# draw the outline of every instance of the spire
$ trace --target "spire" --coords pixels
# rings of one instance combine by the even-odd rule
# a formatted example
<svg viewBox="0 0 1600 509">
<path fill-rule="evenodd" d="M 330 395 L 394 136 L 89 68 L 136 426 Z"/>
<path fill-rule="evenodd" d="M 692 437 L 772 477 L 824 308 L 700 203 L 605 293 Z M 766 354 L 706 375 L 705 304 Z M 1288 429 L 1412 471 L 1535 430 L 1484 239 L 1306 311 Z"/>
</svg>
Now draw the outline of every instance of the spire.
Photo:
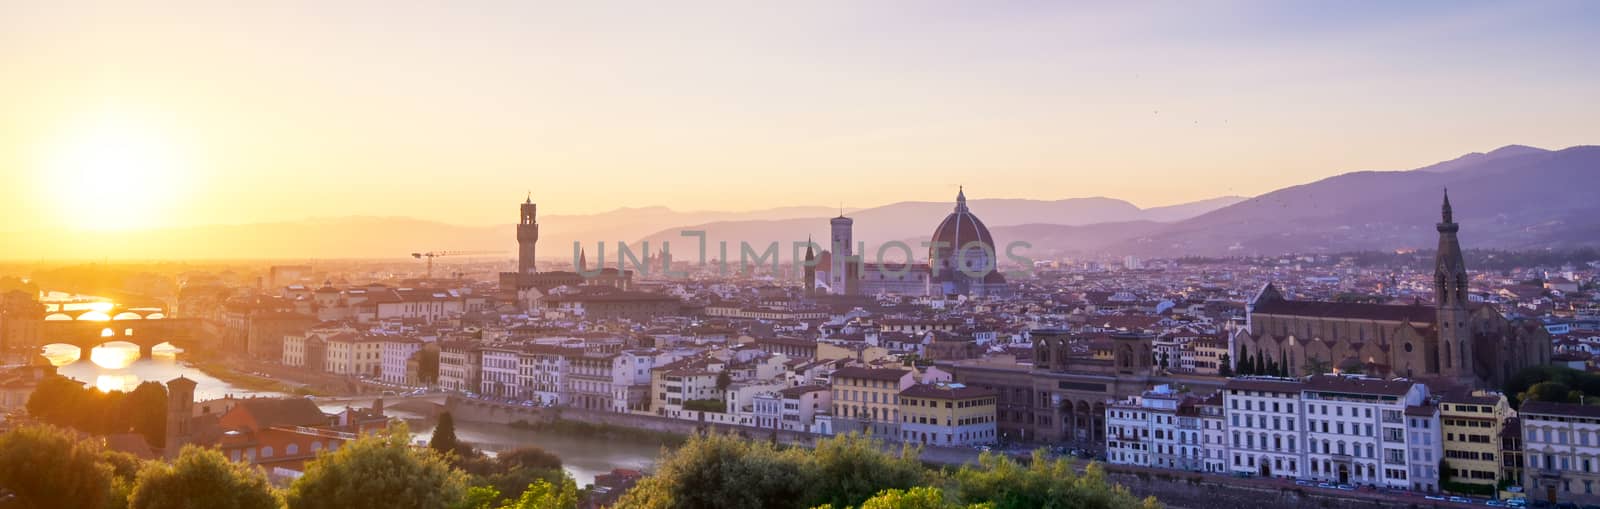
<svg viewBox="0 0 1600 509">
<path fill-rule="evenodd" d="M 531 204 L 531 190 L 527 192 L 527 197 L 525 201 L 526 204 Z"/>
<path fill-rule="evenodd" d="M 813 242 L 812 237 L 808 234 L 807 247 L 805 258 L 806 261 L 810 261 L 814 259 Z"/>
<path fill-rule="evenodd" d="M 1442 223 L 1453 223 L 1453 218 L 1452 208 L 1448 196 L 1448 190 L 1447 186 L 1444 190 L 1442 209 Z"/>
<path fill-rule="evenodd" d="M 578 261 L 578 265 L 577 270 L 581 271 L 585 271 L 587 269 L 586 264 L 586 249 L 580 249 L 580 255 Z"/>
<path fill-rule="evenodd" d="M 958 186 L 958 195 L 956 199 L 957 203 L 955 211 L 960 212 L 965 212 L 967 209 L 966 202 L 966 198 L 964 194 L 964 186 Z"/>
</svg>

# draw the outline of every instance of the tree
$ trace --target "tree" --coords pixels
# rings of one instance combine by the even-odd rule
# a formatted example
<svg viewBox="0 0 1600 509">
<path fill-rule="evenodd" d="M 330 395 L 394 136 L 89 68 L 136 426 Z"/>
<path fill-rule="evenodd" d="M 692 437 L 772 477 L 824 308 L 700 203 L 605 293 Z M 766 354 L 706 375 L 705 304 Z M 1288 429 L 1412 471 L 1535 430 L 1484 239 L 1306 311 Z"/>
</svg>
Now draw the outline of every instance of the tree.
<svg viewBox="0 0 1600 509">
<path fill-rule="evenodd" d="M 1031 462 L 1025 467 L 1002 455 L 994 455 L 986 452 L 980 455 L 977 466 L 965 465 L 952 476 L 955 486 L 954 491 L 960 494 L 960 502 L 969 504 L 986 503 L 995 509 L 1134 508 L 1155 509 L 1162 507 L 1152 496 L 1141 500 L 1131 494 L 1126 487 L 1108 482 L 1105 478 L 1104 469 L 1097 463 L 1088 464 L 1081 476 L 1066 459 L 1046 460 L 1043 451 L 1035 451 Z"/>
<path fill-rule="evenodd" d="M 1166 352 L 1161 352 L 1159 359 L 1159 366 L 1164 370 L 1169 368 L 1169 354 Z"/>
<path fill-rule="evenodd" d="M 1328 362 L 1314 356 L 1307 356 L 1301 369 L 1305 374 L 1316 375 L 1327 374 L 1330 370 L 1330 366 Z"/>
<path fill-rule="evenodd" d="M 1242 375 L 1251 375 L 1255 374 L 1251 362 L 1251 357 L 1248 351 L 1248 347 L 1240 345 L 1240 350 L 1238 372 Z"/>
<path fill-rule="evenodd" d="M 170 464 L 158 461 L 151 462 L 140 471 L 129 499 L 129 509 L 183 509 L 191 507 L 198 501 L 209 507 L 219 507 L 235 509 L 278 509 L 282 503 L 262 470 L 245 464 L 230 461 L 218 450 L 190 445 L 184 447 L 177 459 Z"/>
<path fill-rule="evenodd" d="M 308 464 L 303 475 L 290 485 L 286 498 L 288 509 L 444 509 L 457 506 L 466 496 L 466 474 L 450 466 L 444 458 L 434 451 L 409 447 L 410 433 L 403 424 L 398 424 L 383 434 L 366 436 L 345 444 L 334 453 L 325 453 Z"/>
<path fill-rule="evenodd" d="M 730 371 L 725 368 L 718 373 L 716 381 L 716 388 L 718 392 L 726 391 L 732 382 Z"/>
<path fill-rule="evenodd" d="M 1229 354 L 1224 353 L 1219 358 L 1218 372 L 1220 376 L 1225 378 L 1234 376 L 1234 371 L 1231 365 L 1231 359 Z"/>
<path fill-rule="evenodd" d="M 789 508 L 811 507 L 804 504 L 813 478 L 811 469 L 807 468 L 807 454 L 797 449 L 778 450 L 767 442 L 746 441 L 729 435 L 712 434 L 693 437 L 680 448 L 662 459 L 654 474 L 642 480 L 618 502 L 617 507 L 663 509 L 714 507 L 730 509 Z"/>
<path fill-rule="evenodd" d="M 576 509 L 578 500 L 578 490 L 572 478 L 565 478 L 563 483 L 558 486 L 542 480 L 530 484 L 516 501 L 504 505 L 501 509 Z"/>
<path fill-rule="evenodd" d="M 166 415 L 168 396 L 164 385 L 157 382 L 142 382 L 123 401 L 124 411 L 120 413 L 128 417 L 128 430 L 141 434 L 152 447 L 165 447 Z"/>
<path fill-rule="evenodd" d="M 1546 381 L 1534 385 L 1520 396 L 1523 401 L 1566 402 L 1578 402 L 1573 396 L 1575 392 L 1564 383 L 1552 381 Z M 1578 391 L 1576 395 L 1582 395 Z"/>
<path fill-rule="evenodd" d="M 862 503 L 884 489 L 909 489 L 927 482 L 927 474 L 920 461 L 920 448 L 902 444 L 897 454 L 885 453 L 885 443 L 879 439 L 856 433 L 850 433 L 819 442 L 809 457 L 816 475 L 811 481 L 812 494 L 808 505 L 831 504 L 837 507 L 846 507 Z"/>
<path fill-rule="evenodd" d="M 438 423 L 429 442 L 429 447 L 443 456 L 455 453 L 459 456 L 466 456 L 461 451 L 462 445 L 456 436 L 452 413 L 447 411 L 441 413 L 438 418 Z"/>
<path fill-rule="evenodd" d="M 561 458 L 536 446 L 523 446 L 512 450 L 499 453 L 496 457 L 496 462 L 500 464 L 502 469 L 509 470 L 516 468 L 525 468 L 545 470 L 560 470 L 563 465 Z"/>
<path fill-rule="evenodd" d="M 95 440 L 82 440 L 62 429 L 46 426 L 23 426 L 0 436 L 0 484 L 14 495 L 14 501 L 19 507 L 32 508 L 81 507 L 96 508 L 104 506 L 109 498 L 112 479 L 112 466 L 105 461 Z"/>
</svg>

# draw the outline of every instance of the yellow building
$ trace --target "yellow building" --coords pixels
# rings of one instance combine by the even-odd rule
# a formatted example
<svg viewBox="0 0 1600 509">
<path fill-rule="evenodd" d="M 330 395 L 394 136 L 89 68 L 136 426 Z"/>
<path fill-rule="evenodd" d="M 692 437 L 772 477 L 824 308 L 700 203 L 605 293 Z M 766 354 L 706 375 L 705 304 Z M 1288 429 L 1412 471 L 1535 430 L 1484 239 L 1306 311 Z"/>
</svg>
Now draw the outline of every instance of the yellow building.
<svg viewBox="0 0 1600 509">
<path fill-rule="evenodd" d="M 915 384 L 899 393 L 900 441 L 928 445 L 957 446 L 993 443 L 996 439 L 996 394 L 991 390 L 965 386 L 961 384 Z"/>
<path fill-rule="evenodd" d="M 834 423 L 833 428 L 835 432 L 866 431 L 879 436 L 893 437 L 898 436 L 899 412 L 899 393 L 915 383 L 915 374 L 912 370 L 887 368 L 846 367 L 834 371 L 831 376 Z"/>
<path fill-rule="evenodd" d="M 1450 471 L 1441 473 L 1441 477 L 1448 477 L 1449 481 L 1462 484 L 1495 485 L 1502 477 L 1503 464 L 1500 457 L 1501 442 L 1500 438 L 1505 421 L 1511 413 L 1507 399 L 1502 394 L 1484 391 L 1475 391 L 1471 393 L 1457 393 L 1446 395 L 1440 401 L 1441 435 L 1443 439 L 1444 458 Z"/>
</svg>

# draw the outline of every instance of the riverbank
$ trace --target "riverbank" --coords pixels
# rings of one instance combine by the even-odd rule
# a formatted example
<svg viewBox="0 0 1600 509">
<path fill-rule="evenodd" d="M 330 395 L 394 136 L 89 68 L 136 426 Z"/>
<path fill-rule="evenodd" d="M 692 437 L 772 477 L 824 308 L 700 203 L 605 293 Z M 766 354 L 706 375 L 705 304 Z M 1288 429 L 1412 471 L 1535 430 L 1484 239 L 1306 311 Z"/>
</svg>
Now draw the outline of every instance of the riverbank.
<svg viewBox="0 0 1600 509">
<path fill-rule="evenodd" d="M 663 446 L 672 447 L 680 446 L 689 439 L 689 435 L 670 432 L 640 429 L 604 423 L 596 423 L 556 418 L 558 419 L 547 421 L 536 421 L 518 420 L 507 424 L 514 429 L 541 432 L 553 432 L 587 438 L 604 439 L 619 439 L 644 440 L 658 443 Z"/>
<path fill-rule="evenodd" d="M 198 351 L 184 351 L 184 363 L 230 385 L 255 392 L 276 392 L 295 395 L 326 396 L 330 395 L 304 384 L 294 384 L 277 379 L 248 373 L 236 368 L 228 361 L 206 352 Z"/>
</svg>

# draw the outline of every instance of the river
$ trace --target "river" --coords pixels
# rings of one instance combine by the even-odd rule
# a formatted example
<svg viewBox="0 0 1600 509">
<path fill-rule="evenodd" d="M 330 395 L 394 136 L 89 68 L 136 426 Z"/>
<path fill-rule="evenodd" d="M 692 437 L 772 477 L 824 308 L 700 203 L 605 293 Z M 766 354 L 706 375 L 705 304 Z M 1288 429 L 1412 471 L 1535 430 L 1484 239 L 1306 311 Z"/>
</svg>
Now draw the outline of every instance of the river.
<svg viewBox="0 0 1600 509">
<path fill-rule="evenodd" d="M 165 382 L 183 376 L 196 382 L 196 399 L 205 400 L 233 396 L 291 397 L 281 393 L 248 390 L 230 384 L 184 362 L 182 350 L 167 343 L 154 346 L 151 359 L 142 358 L 137 345 L 125 342 L 110 342 L 95 348 L 86 355 L 76 347 L 62 344 L 49 344 L 52 338 L 43 338 L 47 344 L 42 353 L 57 368 L 59 374 L 94 386 L 104 391 L 130 391 L 145 381 Z M 491 453 L 523 446 L 537 446 L 560 457 L 566 470 L 581 485 L 592 483 L 595 476 L 619 468 L 646 470 L 660 457 L 661 444 L 649 440 L 605 439 L 560 432 L 522 430 L 506 425 L 457 422 L 457 437 Z M 63 311 L 92 311 L 84 319 L 111 320 L 107 313 L 115 307 L 111 299 L 58 292 L 47 292 L 42 299 L 52 313 Z M 390 415 L 407 419 L 417 439 L 430 439 L 435 423 L 405 412 L 389 411 Z M 324 412 L 337 412 L 341 405 L 323 405 Z M 160 314 L 150 317 L 159 320 Z"/>
<path fill-rule="evenodd" d="M 77 348 L 66 345 L 51 345 L 45 348 L 45 355 L 63 375 L 107 391 L 129 391 L 144 381 L 166 382 L 181 375 L 197 382 L 196 397 L 201 400 L 220 398 L 230 394 L 239 397 L 257 396 L 288 397 L 280 393 L 245 390 L 211 376 L 181 361 L 182 350 L 165 344 L 155 347 L 152 359 L 141 359 L 138 347 L 130 343 L 113 342 L 94 349 L 88 359 L 81 359 Z M 592 483 L 596 475 L 606 473 L 615 468 L 647 470 L 661 454 L 661 444 L 647 440 L 604 439 L 552 431 L 537 432 L 499 424 L 457 422 L 457 437 L 487 451 L 498 452 L 522 446 L 537 446 L 560 457 L 566 470 L 581 485 Z M 389 411 L 390 415 L 407 419 L 417 439 L 430 439 L 435 424 L 407 412 Z M 323 405 L 324 411 L 337 412 L 342 405 Z"/>
</svg>

